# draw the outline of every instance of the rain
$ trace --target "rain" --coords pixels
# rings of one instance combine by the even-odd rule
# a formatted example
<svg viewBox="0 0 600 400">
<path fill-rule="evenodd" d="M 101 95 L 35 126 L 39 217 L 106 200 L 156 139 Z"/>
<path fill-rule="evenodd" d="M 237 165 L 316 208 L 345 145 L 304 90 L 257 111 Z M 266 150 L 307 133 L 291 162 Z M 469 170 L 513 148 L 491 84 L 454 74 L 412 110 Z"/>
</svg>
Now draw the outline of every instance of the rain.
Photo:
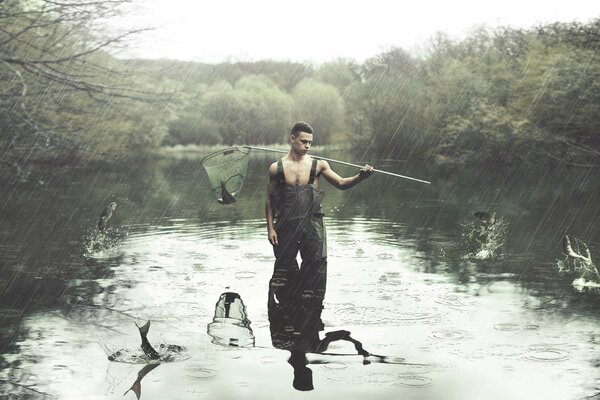
<svg viewBox="0 0 600 400">
<path fill-rule="evenodd" d="M 510 2 L 483 10 L 468 2 L 400 7 L 377 1 L 356 6 L 308 1 L 294 9 L 266 0 L 209 6 L 180 1 L 97 0 L 0 0 L 0 399 L 260 399 L 299 398 L 308 390 L 315 399 L 410 398 L 445 399 L 600 399 L 600 206 L 600 53 L 600 6 L 582 3 L 522 5 Z"/>
</svg>

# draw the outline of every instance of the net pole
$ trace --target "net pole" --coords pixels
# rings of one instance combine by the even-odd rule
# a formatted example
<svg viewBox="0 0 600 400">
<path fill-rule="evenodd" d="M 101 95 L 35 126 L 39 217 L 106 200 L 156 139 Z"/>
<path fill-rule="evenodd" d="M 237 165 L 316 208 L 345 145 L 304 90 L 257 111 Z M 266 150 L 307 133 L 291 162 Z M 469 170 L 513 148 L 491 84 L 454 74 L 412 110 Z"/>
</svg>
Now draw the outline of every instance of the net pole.
<svg viewBox="0 0 600 400">
<path fill-rule="evenodd" d="M 430 181 L 423 180 L 411 177 L 390 172 L 373 168 L 375 169 L 372 171 L 392 176 L 410 180 L 426 184 L 430 184 Z M 348 166 L 355 167 L 361 169 L 363 168 L 363 166 L 338 160 L 317 156 L 311 155 L 313 158 L 335 163 Z M 261 147 L 253 146 L 238 146 L 240 147 L 257 150 L 274 152 L 283 153 L 289 153 L 289 151 L 280 150 Z"/>
</svg>

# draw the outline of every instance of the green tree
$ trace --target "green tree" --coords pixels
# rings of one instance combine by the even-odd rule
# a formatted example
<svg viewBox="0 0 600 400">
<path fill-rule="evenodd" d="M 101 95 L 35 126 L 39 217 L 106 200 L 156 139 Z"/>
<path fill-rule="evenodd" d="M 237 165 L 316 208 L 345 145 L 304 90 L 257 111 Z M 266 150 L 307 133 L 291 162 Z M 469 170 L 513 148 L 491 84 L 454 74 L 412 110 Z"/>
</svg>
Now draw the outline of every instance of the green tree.
<svg viewBox="0 0 600 400">
<path fill-rule="evenodd" d="M 337 60 L 337 61 L 326 63 L 318 67 L 314 75 L 314 80 L 334 86 L 342 96 L 349 88 L 352 84 L 360 81 L 360 66 L 353 61 L 349 60 Z"/>
<path fill-rule="evenodd" d="M 129 30 L 112 35 L 104 33 L 100 21 L 105 21 L 115 15 L 128 0 L 100 0 L 91 2 L 38 0 L 34 1 L 7 0 L 0 3 L 0 77 L 9 84 L 0 91 L 0 150 L 3 159 L 18 164 L 36 158 L 60 159 L 69 158 L 75 160 L 101 153 L 101 151 L 88 151 L 89 143 L 98 142 L 91 136 L 101 131 L 102 144 L 121 143 L 117 133 L 111 135 L 111 124 L 118 125 L 118 111 L 133 117 L 139 127 L 145 125 L 147 117 L 136 114 L 144 112 L 148 114 L 148 106 L 136 104 L 141 101 L 148 105 L 159 97 L 157 86 L 147 79 L 135 79 L 124 63 L 114 59 L 105 50 L 137 31 Z M 143 140 L 135 134 L 132 142 L 148 145 L 137 149 L 136 154 L 157 148 L 161 141 L 154 135 L 165 130 L 159 129 L 160 121 L 153 121 L 151 130 L 146 127 Z M 97 116 L 106 116 L 112 120 L 99 121 Z M 155 110 L 148 115 L 164 114 Z M 122 156 L 128 152 L 124 148 Z"/>
<path fill-rule="evenodd" d="M 302 81 L 296 86 L 292 92 L 293 100 L 294 98 L 293 115 L 295 120 L 303 120 L 309 122 L 314 128 L 318 134 L 317 142 L 320 144 L 325 144 L 329 143 L 331 136 L 344 129 L 345 106 L 343 100 L 335 86 L 317 81 L 313 79 L 307 78 Z"/>
<path fill-rule="evenodd" d="M 356 140 L 362 149 L 379 151 L 386 157 L 406 156 L 418 151 L 423 151 L 432 142 L 430 124 L 426 117 L 427 103 L 427 95 L 423 79 L 423 70 L 420 62 L 401 49 L 394 49 L 367 61 L 363 67 L 364 82 L 353 86 L 349 95 L 348 106 L 352 130 L 357 133 Z"/>
<path fill-rule="evenodd" d="M 290 95 L 282 91 L 270 78 L 260 75 L 251 75 L 241 79 L 237 82 L 235 87 L 240 96 L 246 99 L 249 109 L 248 111 L 249 117 L 246 128 L 246 134 L 247 142 L 260 144 L 279 143 L 286 137 L 286 133 L 291 123 L 291 118 L 292 100 Z"/>
<path fill-rule="evenodd" d="M 584 49 L 565 44 L 549 47 L 539 42 L 528 54 L 522 78 L 514 86 L 520 97 L 515 103 L 515 110 L 519 110 L 524 117 L 528 118 L 538 126 L 556 138 L 597 146 L 600 129 L 600 74 L 600 59 L 595 50 Z"/>
<path fill-rule="evenodd" d="M 289 126 L 291 119 L 291 101 L 290 96 L 283 92 L 267 77 L 254 75 L 245 77 L 232 86 L 211 89 L 203 98 L 202 114 L 216 125 L 223 142 L 230 145 L 235 144 L 270 143 L 281 142 L 285 131 Z"/>
</svg>

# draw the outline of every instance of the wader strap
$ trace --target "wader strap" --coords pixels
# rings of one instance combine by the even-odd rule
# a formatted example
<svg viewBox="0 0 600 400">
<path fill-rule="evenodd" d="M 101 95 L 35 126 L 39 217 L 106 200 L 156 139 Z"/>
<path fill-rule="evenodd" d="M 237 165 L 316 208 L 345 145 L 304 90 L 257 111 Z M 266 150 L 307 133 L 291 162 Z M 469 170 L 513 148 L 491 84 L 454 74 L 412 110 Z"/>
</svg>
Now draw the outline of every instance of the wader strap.
<svg viewBox="0 0 600 400">
<path fill-rule="evenodd" d="M 311 165 L 310 175 L 309 184 L 313 184 L 313 183 L 316 173 L 317 164 L 318 160 L 317 159 L 313 159 L 312 166 Z"/>
<path fill-rule="evenodd" d="M 283 165 L 282 160 L 278 160 L 277 165 L 277 174 L 279 181 L 280 184 L 284 184 L 286 183 L 285 176 L 283 169 Z"/>
</svg>

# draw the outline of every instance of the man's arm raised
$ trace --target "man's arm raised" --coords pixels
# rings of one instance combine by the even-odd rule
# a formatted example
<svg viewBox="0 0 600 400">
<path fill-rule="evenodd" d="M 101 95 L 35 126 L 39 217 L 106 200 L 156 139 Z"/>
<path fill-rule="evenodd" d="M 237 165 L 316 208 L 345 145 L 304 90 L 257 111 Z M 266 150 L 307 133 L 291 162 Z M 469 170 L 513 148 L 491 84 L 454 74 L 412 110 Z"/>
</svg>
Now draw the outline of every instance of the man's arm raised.
<svg viewBox="0 0 600 400">
<path fill-rule="evenodd" d="M 330 167 L 328 162 L 323 160 L 319 160 L 321 167 L 320 174 L 331 184 L 335 187 L 339 189 L 344 190 L 348 189 L 354 186 L 363 180 L 369 178 L 373 173 L 373 169 L 368 163 L 361 169 L 357 175 L 350 177 L 344 178 L 339 175 L 334 171 Z"/>
</svg>

